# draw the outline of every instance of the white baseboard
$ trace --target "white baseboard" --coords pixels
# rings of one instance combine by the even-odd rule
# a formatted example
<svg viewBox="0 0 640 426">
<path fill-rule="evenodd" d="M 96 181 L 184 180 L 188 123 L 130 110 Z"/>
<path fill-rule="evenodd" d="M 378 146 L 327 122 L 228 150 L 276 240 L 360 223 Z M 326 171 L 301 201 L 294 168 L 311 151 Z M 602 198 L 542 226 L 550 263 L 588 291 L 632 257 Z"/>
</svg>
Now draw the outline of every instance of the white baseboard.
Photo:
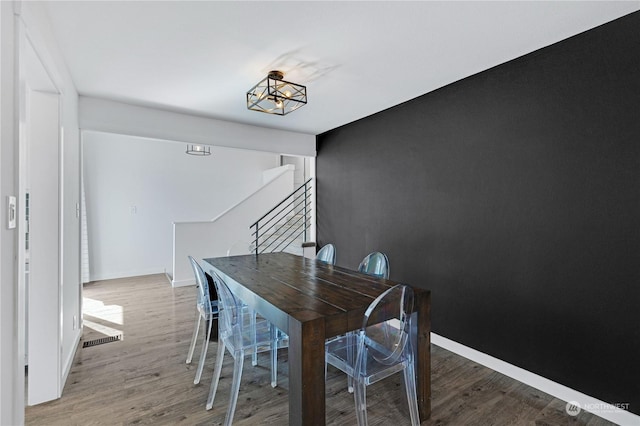
<svg viewBox="0 0 640 426">
<path fill-rule="evenodd" d="M 578 402 L 581 408 L 607 420 L 620 425 L 640 425 L 640 416 L 634 414 L 619 408 L 614 407 L 609 404 L 558 383 L 516 366 L 431 332 L 431 343 L 498 372 L 553 396 L 564 401 Z M 626 404 L 626 401 L 620 401 L 619 404 Z"/>
<path fill-rule="evenodd" d="M 90 281 L 98 281 L 114 279 L 125 278 L 165 273 L 163 268 L 150 268 L 148 269 L 139 270 L 123 271 L 112 272 L 106 273 L 92 273 L 90 277 Z"/>
<path fill-rule="evenodd" d="M 76 331 L 76 334 L 74 338 L 73 350 L 71 350 L 67 358 L 64 362 L 63 367 L 59 393 L 61 396 L 73 363 L 74 358 L 79 346 L 81 340 L 82 332 L 82 328 L 78 328 Z"/>
<path fill-rule="evenodd" d="M 195 279 L 187 279 L 185 280 L 171 280 L 172 287 L 176 287 L 191 286 L 195 285 Z"/>
</svg>

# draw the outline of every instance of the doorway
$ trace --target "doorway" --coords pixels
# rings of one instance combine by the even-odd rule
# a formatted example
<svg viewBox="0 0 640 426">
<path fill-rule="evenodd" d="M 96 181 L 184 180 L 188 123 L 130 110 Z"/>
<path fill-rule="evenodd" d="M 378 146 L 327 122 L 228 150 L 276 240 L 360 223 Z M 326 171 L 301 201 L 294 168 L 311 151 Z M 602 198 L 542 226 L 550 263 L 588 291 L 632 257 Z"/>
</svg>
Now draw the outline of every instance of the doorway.
<svg viewBox="0 0 640 426">
<path fill-rule="evenodd" d="M 61 293 L 60 289 L 61 281 L 60 255 L 61 249 L 60 167 L 61 161 L 60 124 L 60 94 L 28 37 L 25 37 L 20 59 L 20 102 L 22 106 L 20 112 L 20 123 L 19 182 L 21 206 L 19 216 L 24 234 L 19 239 L 19 259 L 24 268 L 20 278 L 24 289 L 24 345 L 27 380 L 27 405 L 33 405 L 58 398 L 61 393 L 61 331 L 60 323 Z"/>
</svg>

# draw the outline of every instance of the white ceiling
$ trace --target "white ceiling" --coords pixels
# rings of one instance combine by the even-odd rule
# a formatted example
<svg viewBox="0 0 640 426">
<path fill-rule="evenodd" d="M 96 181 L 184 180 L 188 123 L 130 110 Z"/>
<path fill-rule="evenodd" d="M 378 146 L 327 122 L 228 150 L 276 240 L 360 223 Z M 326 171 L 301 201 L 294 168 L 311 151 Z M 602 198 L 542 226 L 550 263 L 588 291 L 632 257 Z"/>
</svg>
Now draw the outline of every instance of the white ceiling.
<svg viewBox="0 0 640 426">
<path fill-rule="evenodd" d="M 97 1 L 45 2 L 55 36 L 80 94 L 254 125 L 318 134 L 369 115 L 619 17 L 640 9 L 640 1 L 499 2 L 361 1 L 345 2 L 143 1 L 101 2 Z M 245 93 L 272 69 L 285 71 L 285 79 L 307 85 L 309 104 L 285 117 L 247 111 Z"/>
</svg>

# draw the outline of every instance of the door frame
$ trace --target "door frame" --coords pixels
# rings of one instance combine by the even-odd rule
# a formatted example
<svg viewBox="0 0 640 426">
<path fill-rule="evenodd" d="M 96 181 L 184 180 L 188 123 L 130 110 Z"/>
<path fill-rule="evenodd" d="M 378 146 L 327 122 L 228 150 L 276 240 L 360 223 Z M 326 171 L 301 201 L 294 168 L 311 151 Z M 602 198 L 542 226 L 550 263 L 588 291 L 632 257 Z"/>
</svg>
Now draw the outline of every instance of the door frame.
<svg viewBox="0 0 640 426">
<path fill-rule="evenodd" d="M 18 200 L 17 253 L 18 263 L 17 286 L 17 326 L 19 370 L 24 373 L 27 323 L 26 318 L 28 299 L 26 289 L 24 268 L 26 264 L 25 237 L 26 228 L 25 203 L 29 169 L 28 149 L 29 145 L 30 95 L 31 91 L 43 91 L 57 96 L 57 158 L 53 159 L 57 172 L 57 203 L 55 207 L 58 213 L 57 226 L 57 270 L 55 275 L 56 313 L 48 318 L 40 319 L 57 324 L 56 348 L 47 347 L 38 349 L 47 351 L 49 356 L 54 357 L 57 368 L 55 372 L 55 391 L 50 393 L 45 400 L 55 399 L 61 396 L 64 383 L 62 375 L 62 303 L 63 265 L 62 261 L 63 247 L 62 231 L 63 217 L 63 166 L 62 119 L 63 118 L 61 80 L 56 70 L 56 64 L 48 52 L 42 37 L 35 29 L 36 18 L 23 8 L 18 8 L 15 14 L 17 80 L 18 160 Z M 34 82 L 29 74 L 27 55 L 28 49 L 31 49 L 41 70 L 50 84 L 46 88 L 32 89 Z M 26 406 L 24 396 L 24 380 L 16 385 L 22 389 L 16 389 L 22 406 Z"/>
</svg>

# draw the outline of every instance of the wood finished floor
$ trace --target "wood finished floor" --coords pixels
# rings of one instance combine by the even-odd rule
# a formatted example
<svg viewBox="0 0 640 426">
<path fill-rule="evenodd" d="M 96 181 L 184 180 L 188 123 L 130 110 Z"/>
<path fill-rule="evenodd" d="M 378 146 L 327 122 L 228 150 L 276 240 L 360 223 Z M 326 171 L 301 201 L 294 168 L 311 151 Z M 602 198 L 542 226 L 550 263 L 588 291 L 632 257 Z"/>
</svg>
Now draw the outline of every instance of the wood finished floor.
<svg viewBox="0 0 640 426">
<path fill-rule="evenodd" d="M 26 425 L 125 425 L 150 424 L 221 425 L 226 412 L 232 369 L 231 356 L 226 357 L 217 397 L 211 412 L 204 408 L 213 371 L 216 343 L 211 344 L 201 383 L 193 386 L 197 355 L 192 365 L 186 365 L 185 360 L 194 324 L 195 287 L 172 288 L 163 274 L 95 282 L 84 286 L 85 323 L 83 341 L 121 333 L 123 341 L 78 349 L 61 399 L 26 409 Z M 432 346 L 432 415 L 425 425 L 607 425 L 611 423 L 583 411 L 576 417 L 567 416 L 564 402 L 436 346 Z M 267 355 L 263 353 L 256 368 L 246 361 L 233 425 L 288 425 L 288 367 L 286 350 L 279 353 L 278 388 L 270 387 Z M 396 375 L 367 388 L 368 412 L 370 425 L 410 425 L 401 375 Z M 346 392 L 346 376 L 329 367 L 326 387 L 327 425 L 356 425 L 353 396 Z"/>
</svg>

